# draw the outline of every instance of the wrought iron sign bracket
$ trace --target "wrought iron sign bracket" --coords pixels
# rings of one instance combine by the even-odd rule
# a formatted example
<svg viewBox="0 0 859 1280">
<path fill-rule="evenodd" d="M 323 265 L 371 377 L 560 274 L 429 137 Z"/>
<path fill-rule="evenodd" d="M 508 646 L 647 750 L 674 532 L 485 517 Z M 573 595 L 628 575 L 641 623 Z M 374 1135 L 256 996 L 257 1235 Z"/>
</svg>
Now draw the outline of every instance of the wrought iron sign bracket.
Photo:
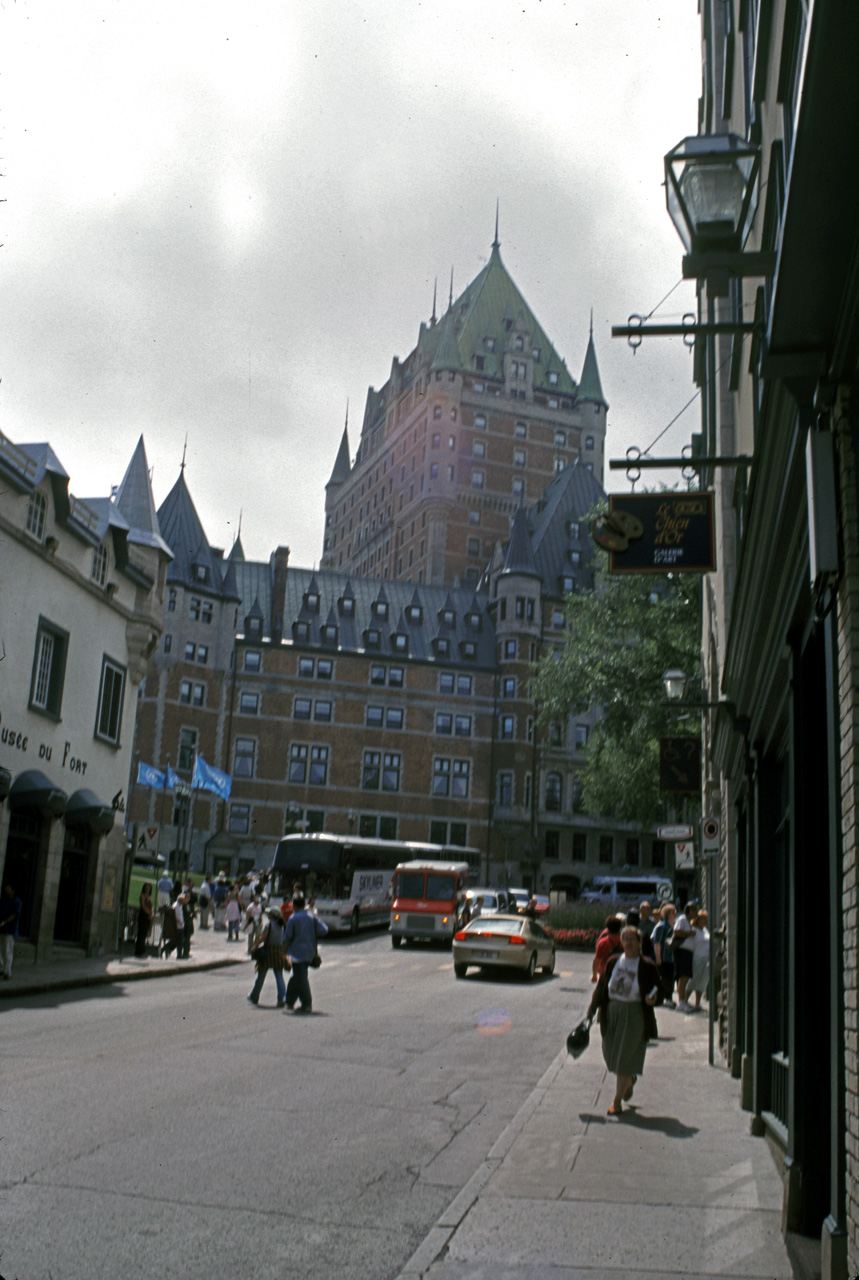
<svg viewBox="0 0 859 1280">
<path fill-rule="evenodd" d="M 686 313 L 680 324 L 645 324 L 645 317 L 635 314 L 630 315 L 628 324 L 612 326 L 611 337 L 625 337 L 635 352 L 645 336 L 681 336 L 685 344 L 691 349 L 698 338 L 716 337 L 720 336 L 741 337 L 763 331 L 763 322 L 720 321 L 699 323 L 694 313 Z"/>
<path fill-rule="evenodd" d="M 640 478 L 642 469 L 671 469 L 678 468 L 683 471 L 683 478 L 689 480 L 701 471 L 713 468 L 730 467 L 751 467 L 754 459 L 749 455 L 685 455 L 663 458 L 652 458 L 643 456 L 637 446 L 629 446 L 624 459 L 609 459 L 609 470 L 625 470 L 631 483 L 635 484 Z"/>
</svg>

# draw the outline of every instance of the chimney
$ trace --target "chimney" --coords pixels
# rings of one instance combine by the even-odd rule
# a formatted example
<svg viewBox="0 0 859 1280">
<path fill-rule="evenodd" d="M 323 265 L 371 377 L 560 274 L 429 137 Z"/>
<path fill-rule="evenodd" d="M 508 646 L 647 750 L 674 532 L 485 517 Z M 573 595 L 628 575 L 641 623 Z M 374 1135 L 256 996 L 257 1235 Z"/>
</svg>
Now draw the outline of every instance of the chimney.
<svg viewBox="0 0 859 1280">
<path fill-rule="evenodd" d="M 278 546 L 272 557 L 273 572 L 271 606 L 270 632 L 273 643 L 280 643 L 283 636 L 283 618 L 285 607 L 287 569 L 290 551 L 288 547 Z"/>
</svg>

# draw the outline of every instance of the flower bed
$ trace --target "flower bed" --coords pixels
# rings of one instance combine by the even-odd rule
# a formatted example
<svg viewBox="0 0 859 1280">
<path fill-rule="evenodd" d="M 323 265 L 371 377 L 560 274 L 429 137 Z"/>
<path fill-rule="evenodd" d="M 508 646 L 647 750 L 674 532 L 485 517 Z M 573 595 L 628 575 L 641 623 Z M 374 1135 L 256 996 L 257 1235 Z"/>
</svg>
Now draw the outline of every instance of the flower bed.
<svg viewBox="0 0 859 1280">
<path fill-rule="evenodd" d="M 584 950 L 593 953 L 601 930 L 595 928 L 581 927 L 556 927 L 549 925 L 545 925 L 546 932 L 552 936 L 557 946 L 561 948 Z"/>
</svg>

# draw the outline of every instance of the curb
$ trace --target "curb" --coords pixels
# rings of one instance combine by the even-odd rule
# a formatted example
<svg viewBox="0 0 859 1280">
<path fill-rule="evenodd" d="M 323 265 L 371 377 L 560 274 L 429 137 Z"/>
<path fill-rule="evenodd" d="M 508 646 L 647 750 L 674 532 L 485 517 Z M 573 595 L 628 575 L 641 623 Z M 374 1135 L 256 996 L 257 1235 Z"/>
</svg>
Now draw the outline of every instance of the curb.
<svg viewBox="0 0 859 1280">
<path fill-rule="evenodd" d="M 161 979 L 189 973 L 212 970 L 247 963 L 243 959 L 230 957 L 197 963 L 188 967 L 145 970 L 131 970 L 120 973 L 79 974 L 75 976 L 61 977 L 34 982 L 18 987 L 0 987 L 0 1000 L 6 1000 L 75 989 L 108 985 L 120 982 L 131 982 L 152 979 Z"/>
</svg>

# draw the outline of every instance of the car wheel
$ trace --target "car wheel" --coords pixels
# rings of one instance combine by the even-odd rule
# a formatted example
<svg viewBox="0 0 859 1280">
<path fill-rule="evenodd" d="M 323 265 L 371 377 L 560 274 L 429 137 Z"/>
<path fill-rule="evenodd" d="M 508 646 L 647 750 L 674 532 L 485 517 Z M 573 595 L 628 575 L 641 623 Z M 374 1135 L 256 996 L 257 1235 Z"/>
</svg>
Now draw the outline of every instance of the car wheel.
<svg viewBox="0 0 859 1280">
<path fill-rule="evenodd" d="M 402 942 L 402 935 L 391 933 L 391 941 L 392 947 L 396 949 L 400 947 Z"/>
<path fill-rule="evenodd" d="M 357 935 L 360 923 L 360 914 L 358 908 L 355 908 L 352 915 L 350 926 L 350 933 L 353 937 Z"/>
<path fill-rule="evenodd" d="M 553 949 L 549 963 L 542 967 L 542 973 L 546 976 L 551 976 L 554 972 L 556 959 L 554 950 Z"/>
<path fill-rule="evenodd" d="M 454 971 L 456 978 L 460 979 L 466 977 L 467 965 L 463 963 L 454 963 Z"/>
<path fill-rule="evenodd" d="M 526 974 L 526 979 L 529 981 L 533 980 L 536 970 L 537 953 L 535 951 L 531 953 Z"/>
</svg>

